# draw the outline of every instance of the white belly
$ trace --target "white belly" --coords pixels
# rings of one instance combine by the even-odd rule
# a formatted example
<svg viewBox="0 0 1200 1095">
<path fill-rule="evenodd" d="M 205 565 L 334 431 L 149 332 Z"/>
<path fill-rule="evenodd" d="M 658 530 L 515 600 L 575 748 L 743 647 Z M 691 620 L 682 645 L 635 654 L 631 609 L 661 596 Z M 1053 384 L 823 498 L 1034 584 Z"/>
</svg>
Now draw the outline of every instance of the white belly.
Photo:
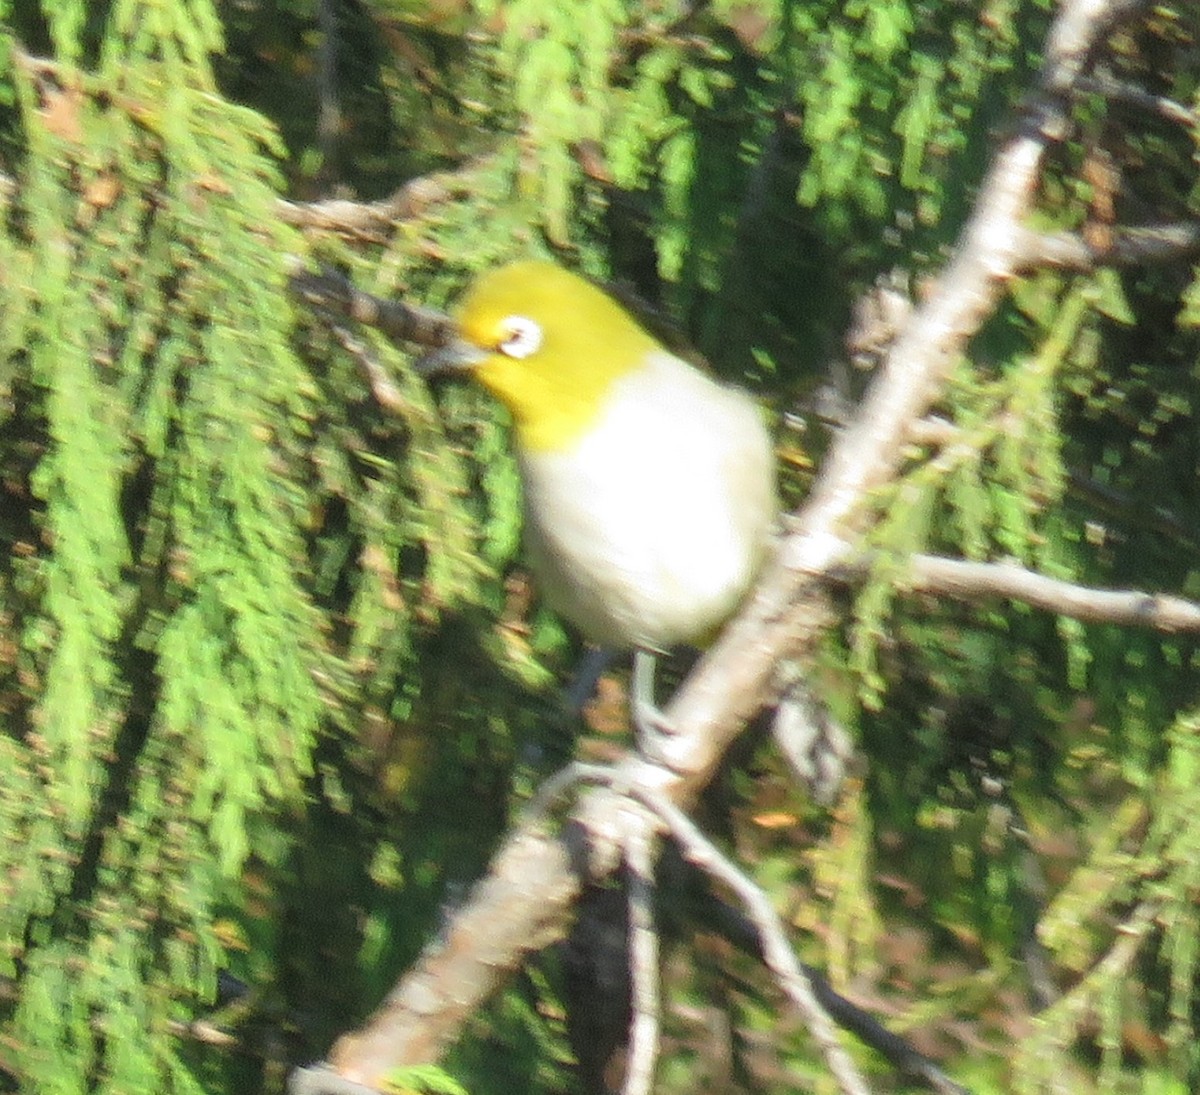
<svg viewBox="0 0 1200 1095">
<path fill-rule="evenodd" d="M 735 608 L 758 570 L 776 513 L 770 438 L 750 398 L 717 383 L 664 351 L 647 369 L 618 383 L 597 424 L 573 451 L 563 453 L 527 452 L 521 461 L 525 492 L 525 531 L 531 566 L 547 601 L 593 641 L 606 646 L 662 648 L 704 640 Z"/>
</svg>

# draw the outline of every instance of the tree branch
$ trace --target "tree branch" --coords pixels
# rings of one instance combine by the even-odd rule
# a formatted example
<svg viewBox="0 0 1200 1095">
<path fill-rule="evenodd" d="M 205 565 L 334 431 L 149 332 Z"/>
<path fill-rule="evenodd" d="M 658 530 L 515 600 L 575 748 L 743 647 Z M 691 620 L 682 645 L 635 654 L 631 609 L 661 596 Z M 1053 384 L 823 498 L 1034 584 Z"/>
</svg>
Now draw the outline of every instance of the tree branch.
<svg viewBox="0 0 1200 1095">
<path fill-rule="evenodd" d="M 343 275 L 327 267 L 319 274 L 308 271 L 297 260 L 292 263 L 288 286 L 304 303 L 314 310 L 346 316 L 356 322 L 377 329 L 391 340 L 414 343 L 429 348 L 439 348 L 451 342 L 457 333 L 454 320 L 442 312 L 397 301 L 390 301 L 359 290 Z"/>
<path fill-rule="evenodd" d="M 701 660 L 668 709 L 673 725 L 689 730 L 662 745 L 666 758 L 683 782 L 675 791 L 681 801 L 703 784 L 743 722 L 770 695 L 773 666 L 796 648 L 814 641 L 824 623 L 819 607 L 821 581 L 846 555 L 869 515 L 871 492 L 894 476 L 913 424 L 927 412 L 961 352 L 1022 266 L 1022 228 L 1034 205 L 1044 153 L 1068 135 L 1072 82 L 1102 45 L 1108 28 L 1138 8 L 1136 0 L 1067 0 L 1051 28 L 1039 92 L 1032 97 L 1016 130 L 1000 147 L 980 187 L 976 204 L 950 262 L 901 329 L 854 422 L 839 434 L 807 502 L 801 508 L 777 558 L 759 584 L 748 605 Z"/>
<path fill-rule="evenodd" d="M 622 1095 L 650 1095 L 658 1053 L 660 1024 L 658 938 L 653 915 L 654 880 L 653 875 L 655 834 L 653 824 L 640 812 L 627 811 L 627 827 L 624 839 L 624 855 L 628 870 L 629 942 L 632 1018 Z"/>
<path fill-rule="evenodd" d="M 799 1012 L 844 1095 L 868 1095 L 868 1089 L 856 1066 L 839 1042 L 830 1016 L 821 1005 L 804 968 L 794 954 L 781 921 L 764 892 L 726 857 L 717 848 L 682 811 L 659 793 L 644 787 L 631 787 L 628 792 L 661 820 L 687 860 L 734 893 L 745 908 L 760 940 L 764 962 L 780 988 Z"/>
<path fill-rule="evenodd" d="M 542 825 L 520 827 L 494 857 L 489 874 L 474 887 L 468 900 L 439 939 L 427 945 L 415 969 L 402 978 L 362 1030 L 344 1035 L 335 1045 L 330 1060 L 337 1075 L 351 1081 L 382 1089 L 385 1074 L 402 1065 L 435 1061 L 444 1047 L 477 1008 L 529 953 L 546 946 L 562 937 L 568 911 L 579 893 L 582 876 L 578 826 L 558 838 Z"/>
<path fill-rule="evenodd" d="M 750 715 L 771 695 L 774 666 L 786 656 L 816 643 L 830 621 L 823 585 L 870 518 L 872 491 L 895 476 L 913 423 L 926 413 L 962 351 L 1020 268 L 1019 231 L 1033 206 L 1045 152 L 1068 134 L 1070 97 L 1075 79 L 1086 69 L 1113 24 L 1138 8 L 1132 0 L 1066 0 L 1052 27 L 1041 80 L 1016 131 L 1000 147 L 982 183 L 976 205 L 951 261 L 901 329 L 853 424 L 839 435 L 810 497 L 749 602 L 677 692 L 666 713 L 677 733 L 661 745 L 670 768 L 633 757 L 619 765 L 613 780 L 642 802 L 662 800 L 675 808 L 693 801 Z M 430 945 L 363 1029 L 339 1039 L 330 1056 L 339 1076 L 374 1085 L 396 1065 L 434 1060 L 479 1005 L 529 953 L 560 937 L 585 879 L 610 873 L 620 861 L 620 796 L 604 788 L 584 796 L 562 834 L 523 827 L 498 851 L 490 870 L 439 940 Z M 841 1052 L 818 1006 L 812 1012 L 833 1053 Z M 797 1000 L 812 990 L 788 973 Z M 848 1092 L 861 1090 L 844 1070 L 838 1080 Z M 784 971 L 795 958 L 773 957 Z"/>
<path fill-rule="evenodd" d="M 356 237 L 378 238 L 388 235 L 398 221 L 409 220 L 421 216 L 429 207 L 446 202 L 468 190 L 471 185 L 471 176 L 487 163 L 486 158 L 477 158 L 462 165 L 456 170 L 429 174 L 408 181 L 386 198 L 373 202 L 362 202 L 345 199 L 329 199 L 313 202 L 297 202 L 280 199 L 276 205 L 280 221 L 299 227 L 339 233 Z"/>
<path fill-rule="evenodd" d="M 1121 267 L 1190 259 L 1200 253 L 1200 222 L 1182 222 L 1113 231 L 1111 240 L 1103 246 L 1094 245 L 1078 234 L 1068 232 L 1054 233 L 1024 232 L 1022 269 L 1031 270 L 1043 266 L 1086 272 L 1105 266 Z"/>
<path fill-rule="evenodd" d="M 820 971 L 802 961 L 801 967 L 818 1001 L 835 1023 L 882 1056 L 906 1077 L 922 1084 L 939 1095 L 970 1095 L 969 1089 L 950 1079 L 935 1062 L 918 1051 L 902 1036 L 888 1029 L 875 1016 L 836 991 Z M 720 895 L 711 893 L 705 916 L 714 918 L 714 930 L 745 953 L 761 961 L 763 956 L 759 934 L 744 912 Z"/>
<path fill-rule="evenodd" d="M 1148 628 L 1169 633 L 1200 631 L 1200 605 L 1176 596 L 1138 591 L 1109 590 L 1087 587 L 1043 575 L 1012 563 L 977 562 L 927 555 L 915 555 L 909 559 L 904 581 L 908 589 L 971 601 L 1000 598 L 1021 602 L 1067 617 L 1093 623 L 1109 623 Z M 847 570 L 863 574 L 870 565 L 865 561 Z"/>
<path fill-rule="evenodd" d="M 1094 72 L 1080 77 L 1077 83 L 1077 91 L 1086 94 L 1092 93 L 1100 95 L 1110 101 L 1152 114 L 1179 125 L 1194 127 L 1200 124 L 1200 117 L 1196 112 L 1169 98 L 1151 93 L 1142 88 L 1119 81 L 1109 74 Z"/>
</svg>

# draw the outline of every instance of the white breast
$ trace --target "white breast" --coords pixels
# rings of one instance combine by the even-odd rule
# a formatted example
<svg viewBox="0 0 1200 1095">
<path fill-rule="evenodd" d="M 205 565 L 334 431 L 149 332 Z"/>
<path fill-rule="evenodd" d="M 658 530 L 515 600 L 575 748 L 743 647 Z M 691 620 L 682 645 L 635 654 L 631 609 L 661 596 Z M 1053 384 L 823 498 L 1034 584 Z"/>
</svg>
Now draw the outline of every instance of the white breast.
<svg viewBox="0 0 1200 1095">
<path fill-rule="evenodd" d="M 521 460 L 525 491 L 526 537 L 531 564 L 546 600 L 593 641 L 604 645 L 661 648 L 702 640 L 734 610 L 758 568 L 776 513 L 770 439 L 753 403 L 746 395 L 717 383 L 664 351 L 641 370 L 617 383 L 598 423 L 574 450 L 563 453 L 526 453 Z"/>
</svg>

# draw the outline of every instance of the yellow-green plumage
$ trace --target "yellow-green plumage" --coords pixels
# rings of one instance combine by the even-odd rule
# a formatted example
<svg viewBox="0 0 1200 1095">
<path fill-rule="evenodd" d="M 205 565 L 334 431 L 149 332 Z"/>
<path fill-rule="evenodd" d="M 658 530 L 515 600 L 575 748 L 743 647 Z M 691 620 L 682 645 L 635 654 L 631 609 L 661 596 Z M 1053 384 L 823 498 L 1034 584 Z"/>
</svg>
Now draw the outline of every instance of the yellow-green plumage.
<svg viewBox="0 0 1200 1095">
<path fill-rule="evenodd" d="M 657 649 L 705 640 L 735 609 L 760 566 L 776 513 L 771 445 L 758 409 L 744 393 L 720 384 L 664 349 L 598 288 L 549 262 L 521 262 L 482 275 L 464 297 L 459 312 L 462 339 L 470 351 L 476 376 L 511 411 L 524 490 L 525 532 L 531 567 L 548 602 L 596 644 Z"/>
<path fill-rule="evenodd" d="M 637 326 L 613 300 L 587 281 L 551 263 L 533 260 L 501 266 L 478 277 L 458 306 L 461 337 L 476 347 L 491 351 L 502 342 L 505 322 L 514 316 L 529 317 L 541 325 L 542 347 L 528 358 L 517 359 L 495 352 L 476 367 L 473 374 L 507 406 L 513 417 L 519 445 L 533 449 L 557 449 L 574 441 L 597 416 L 609 384 L 623 371 L 633 371 L 649 352 L 657 348 L 657 341 Z"/>
</svg>

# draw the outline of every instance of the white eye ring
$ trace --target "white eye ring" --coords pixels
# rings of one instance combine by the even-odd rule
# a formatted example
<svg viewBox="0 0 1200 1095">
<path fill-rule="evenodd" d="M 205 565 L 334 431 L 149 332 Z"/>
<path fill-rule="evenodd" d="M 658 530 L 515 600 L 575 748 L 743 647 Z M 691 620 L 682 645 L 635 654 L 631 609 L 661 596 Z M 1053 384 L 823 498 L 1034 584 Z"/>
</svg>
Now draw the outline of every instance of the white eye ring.
<svg viewBox="0 0 1200 1095">
<path fill-rule="evenodd" d="M 502 322 L 502 326 L 508 335 L 499 343 L 498 350 L 513 359 L 524 359 L 536 352 L 542 345 L 543 336 L 541 327 L 529 317 L 514 315 L 505 318 Z"/>
</svg>

